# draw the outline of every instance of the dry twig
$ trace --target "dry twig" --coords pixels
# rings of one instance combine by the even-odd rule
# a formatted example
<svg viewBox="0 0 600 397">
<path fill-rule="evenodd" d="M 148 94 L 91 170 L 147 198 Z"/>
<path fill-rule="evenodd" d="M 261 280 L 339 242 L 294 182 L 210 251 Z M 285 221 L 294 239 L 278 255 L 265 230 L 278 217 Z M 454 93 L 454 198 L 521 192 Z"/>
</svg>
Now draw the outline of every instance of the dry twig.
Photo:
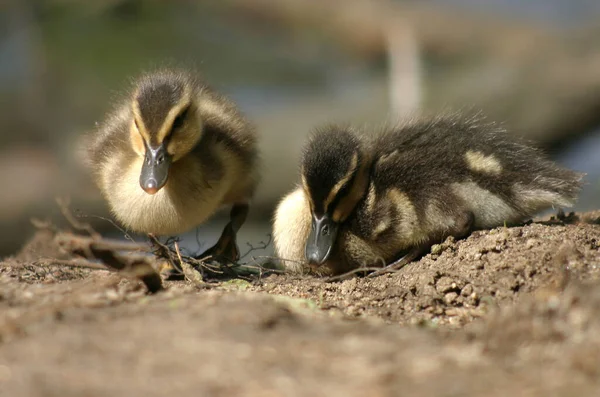
<svg viewBox="0 0 600 397">
<path fill-rule="evenodd" d="M 70 202 L 69 198 L 56 198 L 56 201 L 62 213 L 65 218 L 71 225 L 76 231 L 85 232 L 95 239 L 100 239 L 101 235 L 92 228 L 90 224 L 83 222 L 81 222 L 74 217 L 69 208 Z"/>
<path fill-rule="evenodd" d="M 104 238 L 88 224 L 77 219 L 71 212 L 66 199 L 56 199 L 62 213 L 75 232 L 59 230 L 48 222 L 32 221 L 37 228 L 53 231 L 56 244 L 62 249 L 78 258 L 65 261 L 46 261 L 45 264 L 58 264 L 96 269 L 103 269 L 107 268 L 131 274 L 142 281 L 150 292 L 153 293 L 163 289 L 162 280 L 159 274 L 152 265 L 155 261 L 151 254 L 156 258 L 166 260 L 172 268 L 175 273 L 183 274 L 185 278 L 197 285 L 204 285 L 206 279 L 221 279 L 234 278 L 255 279 L 278 270 L 267 268 L 260 264 L 223 263 L 211 257 L 204 257 L 200 258 L 182 254 L 177 240 L 171 237 L 163 244 L 156 236 L 149 234 L 151 246 L 130 240 L 124 241 Z M 247 256 L 253 251 L 266 248 L 271 242 L 271 235 L 266 242 L 261 241 L 259 246 L 255 247 L 248 243 L 249 249 L 243 256 Z"/>
<path fill-rule="evenodd" d="M 161 277 L 152 266 L 148 257 L 141 253 L 137 255 L 127 254 L 119 254 L 118 251 L 140 251 L 141 245 L 136 243 L 130 243 L 113 240 L 101 239 L 97 239 L 93 237 L 86 237 L 65 232 L 61 232 L 55 236 L 55 240 L 61 248 L 75 255 L 80 256 L 88 260 L 98 260 L 106 266 L 112 269 L 129 273 L 142 281 L 150 292 L 154 293 L 163 289 Z"/>
<path fill-rule="evenodd" d="M 214 279 L 219 280 L 233 278 L 251 279 L 260 278 L 266 274 L 276 272 L 276 270 L 257 265 L 242 264 L 233 262 L 225 263 L 220 262 L 211 257 L 202 257 L 200 258 L 188 255 L 184 255 L 178 252 L 177 242 L 173 239 L 169 240 L 165 243 L 160 242 L 155 236 L 149 235 L 153 246 L 153 253 L 158 257 L 167 260 L 172 267 L 178 272 L 185 275 L 185 271 L 179 263 L 190 265 L 193 270 L 200 273 L 204 281 Z M 267 243 L 261 242 L 261 247 L 255 247 L 249 244 L 250 248 L 244 255 L 245 256 L 256 250 L 266 248 L 271 240 L 269 239 Z"/>
<path fill-rule="evenodd" d="M 103 267 L 127 273 L 141 280 L 145 285 L 150 293 L 154 293 L 163 289 L 162 281 L 159 274 L 152 266 L 149 257 L 143 253 L 148 251 L 148 247 L 142 244 L 115 240 L 105 239 L 88 224 L 77 220 L 71 212 L 66 199 L 56 199 L 63 215 L 75 231 L 86 234 L 88 236 L 71 232 L 59 231 L 47 223 L 34 220 L 34 225 L 54 232 L 54 239 L 58 246 L 67 252 L 80 258 L 79 259 L 60 263 L 70 266 L 76 266 L 92 268 L 98 268 L 95 261 L 100 261 Z M 131 251 L 139 253 L 132 256 Z M 122 250 L 130 254 L 121 254 Z"/>
<path fill-rule="evenodd" d="M 377 267 L 378 268 L 373 267 L 367 267 L 363 268 L 360 268 L 354 269 L 345 273 L 334 276 L 329 277 L 324 281 L 329 282 L 342 281 L 347 279 L 351 277 L 351 276 L 363 274 L 363 276 L 367 274 L 365 273 L 372 272 L 383 270 L 381 269 L 383 268 Z M 395 271 L 391 271 L 389 272 L 393 272 Z"/>
</svg>

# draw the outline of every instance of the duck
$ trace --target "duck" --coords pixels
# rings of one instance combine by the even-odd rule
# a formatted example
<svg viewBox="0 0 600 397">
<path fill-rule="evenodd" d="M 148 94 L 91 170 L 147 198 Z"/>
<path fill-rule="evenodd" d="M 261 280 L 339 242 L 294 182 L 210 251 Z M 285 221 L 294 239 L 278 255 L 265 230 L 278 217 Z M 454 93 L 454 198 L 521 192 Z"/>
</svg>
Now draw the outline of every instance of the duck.
<svg viewBox="0 0 600 397">
<path fill-rule="evenodd" d="M 276 254 L 284 268 L 290 271 L 332 276 L 358 272 L 362 269 L 371 276 L 397 270 L 427 253 L 433 244 L 442 242 L 449 236 L 459 239 L 467 237 L 472 231 L 519 224 L 544 210 L 574 206 L 585 174 L 560 167 L 532 144 L 524 141 L 485 118 L 482 114 L 468 115 L 450 113 L 431 117 L 423 116 L 376 129 L 360 130 L 347 125 L 330 124 L 315 129 L 304 146 L 300 161 L 300 181 L 277 204 L 273 219 L 273 236 Z"/>
<path fill-rule="evenodd" d="M 192 229 L 206 221 L 221 208 L 231 206 L 230 219 L 217 243 L 200 256 L 210 255 L 234 262 L 240 257 L 236 242 L 236 233 L 245 221 L 259 178 L 259 164 L 256 129 L 229 98 L 217 92 L 194 71 L 179 69 L 159 69 L 142 74 L 134 80 L 133 86 L 123 100 L 116 105 L 85 141 L 86 164 L 91 169 L 94 180 L 115 218 L 127 231 L 158 236 L 178 235 Z"/>
</svg>

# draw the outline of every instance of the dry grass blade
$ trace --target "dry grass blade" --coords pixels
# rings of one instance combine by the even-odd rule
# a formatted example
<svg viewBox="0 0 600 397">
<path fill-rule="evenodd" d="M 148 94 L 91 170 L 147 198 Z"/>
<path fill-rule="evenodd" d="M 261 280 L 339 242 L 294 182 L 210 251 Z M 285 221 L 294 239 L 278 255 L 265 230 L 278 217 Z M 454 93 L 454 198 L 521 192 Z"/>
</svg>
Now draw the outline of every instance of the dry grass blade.
<svg viewBox="0 0 600 397">
<path fill-rule="evenodd" d="M 196 285 L 203 285 L 204 281 L 200 272 L 196 271 L 192 266 L 183 260 L 180 251 L 179 246 L 177 242 L 175 242 L 174 245 L 179 261 L 179 264 L 185 276 L 188 280 Z"/>
<path fill-rule="evenodd" d="M 149 234 L 153 247 L 153 252 L 157 257 L 168 261 L 175 271 L 182 272 L 189 280 L 185 267 L 189 266 L 195 273 L 199 273 L 204 282 L 211 280 L 219 280 L 237 278 L 249 280 L 260 278 L 267 274 L 278 272 L 278 270 L 269 268 L 258 264 L 251 265 L 232 262 L 223 262 L 209 256 L 201 258 L 180 254 L 176 240 L 168 240 L 164 243 L 160 242 L 155 236 Z M 249 244 L 250 248 L 244 255 L 248 255 L 253 251 L 261 249 L 270 243 L 270 238 L 267 243 L 261 242 L 261 247 L 255 247 Z M 199 277 L 195 276 L 193 278 L 197 279 Z"/>
</svg>

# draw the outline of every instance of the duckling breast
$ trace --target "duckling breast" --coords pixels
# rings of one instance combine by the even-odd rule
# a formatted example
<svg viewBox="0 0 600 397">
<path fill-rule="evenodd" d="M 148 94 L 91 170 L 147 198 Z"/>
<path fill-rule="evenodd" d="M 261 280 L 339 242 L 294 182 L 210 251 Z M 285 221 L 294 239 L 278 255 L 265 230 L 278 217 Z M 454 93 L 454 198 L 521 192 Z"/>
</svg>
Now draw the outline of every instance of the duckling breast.
<svg viewBox="0 0 600 397">
<path fill-rule="evenodd" d="M 280 202 L 277 207 L 273 223 L 273 233 L 275 249 L 277 254 L 286 268 L 291 271 L 300 272 L 305 262 L 305 248 L 308 237 L 310 233 L 311 223 L 311 214 L 308 199 L 301 188 L 298 188 L 285 196 Z"/>
<path fill-rule="evenodd" d="M 165 186 L 155 194 L 151 195 L 147 193 L 140 187 L 139 177 L 143 159 L 139 157 L 124 170 L 114 169 L 104 173 L 105 179 L 103 185 L 111 188 L 104 191 L 112 213 L 128 230 L 141 233 L 151 233 L 159 235 L 176 235 L 190 230 L 205 221 L 219 209 L 227 189 L 223 185 L 204 186 L 189 179 L 184 180 L 176 175 L 170 176 Z"/>
</svg>

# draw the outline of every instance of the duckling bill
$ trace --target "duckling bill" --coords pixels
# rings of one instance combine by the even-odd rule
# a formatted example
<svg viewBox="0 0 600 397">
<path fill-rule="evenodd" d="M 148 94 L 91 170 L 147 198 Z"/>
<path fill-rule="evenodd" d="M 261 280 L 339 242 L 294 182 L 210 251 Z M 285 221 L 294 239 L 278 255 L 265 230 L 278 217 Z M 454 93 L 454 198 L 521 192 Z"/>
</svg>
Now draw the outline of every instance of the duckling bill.
<svg viewBox="0 0 600 397">
<path fill-rule="evenodd" d="M 378 273 L 403 266 L 427 252 L 431 246 L 450 236 L 462 239 L 475 230 L 522 222 L 538 212 L 553 207 L 568 207 L 573 205 L 580 190 L 583 174 L 562 168 L 544 157 L 540 152 L 480 118 L 453 115 L 430 119 L 422 119 L 372 134 L 361 133 L 349 127 L 330 125 L 317 130 L 305 146 L 300 166 L 300 182 L 297 188 L 283 198 L 276 209 L 273 228 L 276 252 L 288 269 L 296 271 L 308 270 L 320 274 L 334 275 L 361 268 L 382 268 Z"/>
<path fill-rule="evenodd" d="M 166 184 L 172 159 L 172 156 L 167 152 L 164 142 L 157 147 L 154 148 L 145 143 L 145 156 L 140 175 L 140 186 L 147 194 L 155 194 Z"/>
<path fill-rule="evenodd" d="M 92 136 L 88 144 L 88 159 L 96 181 L 112 212 L 118 221 L 131 231 L 161 235 L 171 235 L 183 233 L 203 223 L 220 208 L 227 205 L 231 206 L 231 220 L 216 246 L 208 250 L 214 254 L 226 254 L 231 261 L 240 257 L 235 242 L 235 234 L 244 221 L 258 180 L 258 159 L 255 130 L 231 101 L 215 91 L 194 73 L 180 70 L 160 70 L 143 75 L 137 79 L 129 97 L 115 108 Z"/>
</svg>

